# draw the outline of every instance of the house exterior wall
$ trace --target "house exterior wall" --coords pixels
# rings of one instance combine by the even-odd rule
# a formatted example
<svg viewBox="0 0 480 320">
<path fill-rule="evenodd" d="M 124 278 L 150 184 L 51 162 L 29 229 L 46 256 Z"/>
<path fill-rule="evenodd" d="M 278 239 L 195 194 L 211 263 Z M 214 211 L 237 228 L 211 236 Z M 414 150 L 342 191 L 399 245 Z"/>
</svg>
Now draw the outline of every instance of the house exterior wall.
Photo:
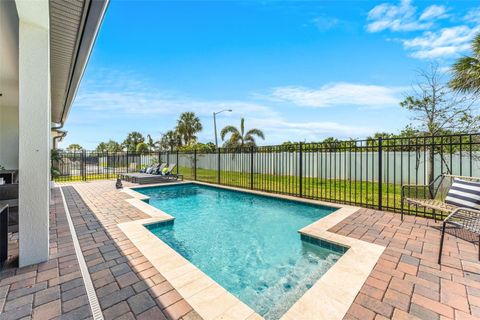
<svg viewBox="0 0 480 320">
<path fill-rule="evenodd" d="M 0 98 L 0 165 L 8 169 L 18 169 L 18 147 L 19 143 L 18 102 L 18 51 L 19 43 L 18 32 L 19 22 L 15 4 L 13 1 L 0 1 L 0 88 L 2 95 Z"/>
<path fill-rule="evenodd" d="M 19 19 L 19 161 L 19 266 L 24 266 L 45 261 L 49 259 L 49 214 L 51 126 L 50 73 L 50 42 L 48 0 L 41 0 L 33 2 L 16 0 Z"/>
</svg>

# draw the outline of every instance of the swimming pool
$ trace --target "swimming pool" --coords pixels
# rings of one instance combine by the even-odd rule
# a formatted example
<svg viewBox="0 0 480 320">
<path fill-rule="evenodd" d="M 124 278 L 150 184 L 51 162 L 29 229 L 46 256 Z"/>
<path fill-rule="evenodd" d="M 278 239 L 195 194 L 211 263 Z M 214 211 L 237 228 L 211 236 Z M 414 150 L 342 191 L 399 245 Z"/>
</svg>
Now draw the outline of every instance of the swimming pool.
<svg viewBox="0 0 480 320">
<path fill-rule="evenodd" d="M 145 227 L 226 289 L 267 319 L 277 319 L 283 314 L 342 256 L 346 248 L 302 236 L 296 231 L 333 212 L 336 208 L 306 204 L 299 202 L 194 184 L 183 184 L 169 186 L 138 188 L 137 191 L 150 197 L 149 204 L 175 217 L 174 222 L 149 225 Z"/>
</svg>

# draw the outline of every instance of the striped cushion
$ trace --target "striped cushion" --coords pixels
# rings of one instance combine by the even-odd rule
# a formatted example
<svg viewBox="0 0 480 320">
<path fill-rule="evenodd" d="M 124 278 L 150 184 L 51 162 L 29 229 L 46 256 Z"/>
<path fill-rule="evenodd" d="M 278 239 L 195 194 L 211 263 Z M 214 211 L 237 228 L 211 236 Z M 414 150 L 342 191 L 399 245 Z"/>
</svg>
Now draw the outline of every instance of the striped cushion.
<svg viewBox="0 0 480 320">
<path fill-rule="evenodd" d="M 467 208 L 480 209 L 480 182 L 475 182 L 467 181 L 459 179 L 454 179 L 453 183 L 449 191 L 445 200 L 445 203 L 449 204 L 454 206 Z"/>
</svg>

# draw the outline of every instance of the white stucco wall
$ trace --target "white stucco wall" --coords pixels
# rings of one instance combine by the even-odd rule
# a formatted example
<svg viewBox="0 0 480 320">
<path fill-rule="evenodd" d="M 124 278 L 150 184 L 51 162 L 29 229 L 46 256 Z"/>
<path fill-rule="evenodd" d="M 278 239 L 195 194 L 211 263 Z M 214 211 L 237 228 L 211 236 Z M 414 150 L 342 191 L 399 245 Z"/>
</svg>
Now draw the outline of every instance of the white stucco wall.
<svg viewBox="0 0 480 320">
<path fill-rule="evenodd" d="M 24 266 L 48 260 L 49 256 L 49 204 L 51 125 L 50 102 L 50 50 L 48 0 L 28 1 L 16 0 L 19 19 L 19 165 L 19 266 Z"/>
<path fill-rule="evenodd" d="M 2 95 L 0 98 L 0 164 L 8 169 L 18 169 L 18 146 L 19 142 L 18 115 L 18 17 L 14 1 L 0 1 L 0 91 Z"/>
</svg>

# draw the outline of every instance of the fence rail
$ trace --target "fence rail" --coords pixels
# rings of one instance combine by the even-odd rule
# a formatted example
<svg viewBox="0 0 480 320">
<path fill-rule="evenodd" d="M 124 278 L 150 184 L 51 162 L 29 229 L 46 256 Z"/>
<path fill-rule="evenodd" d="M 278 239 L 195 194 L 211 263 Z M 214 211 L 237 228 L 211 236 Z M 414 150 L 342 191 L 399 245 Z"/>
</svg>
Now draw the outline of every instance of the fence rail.
<svg viewBox="0 0 480 320">
<path fill-rule="evenodd" d="M 316 143 L 302 143 L 285 145 L 233 148 L 221 148 L 209 152 L 194 150 L 190 152 L 172 151 L 143 153 L 119 152 L 114 153 L 85 151 L 61 154 L 63 160 L 52 164 L 59 168 L 60 174 L 55 181 L 80 181 L 115 178 L 120 173 L 133 172 L 152 164 L 163 162 L 177 164 L 176 171 L 187 179 L 281 194 L 399 212 L 400 208 L 401 184 L 426 184 L 441 173 L 447 173 L 468 176 L 480 176 L 480 134 L 466 134 L 429 137 L 381 138 L 377 139 Z M 407 210 L 412 213 L 431 216 L 433 213 L 410 206 Z"/>
</svg>

